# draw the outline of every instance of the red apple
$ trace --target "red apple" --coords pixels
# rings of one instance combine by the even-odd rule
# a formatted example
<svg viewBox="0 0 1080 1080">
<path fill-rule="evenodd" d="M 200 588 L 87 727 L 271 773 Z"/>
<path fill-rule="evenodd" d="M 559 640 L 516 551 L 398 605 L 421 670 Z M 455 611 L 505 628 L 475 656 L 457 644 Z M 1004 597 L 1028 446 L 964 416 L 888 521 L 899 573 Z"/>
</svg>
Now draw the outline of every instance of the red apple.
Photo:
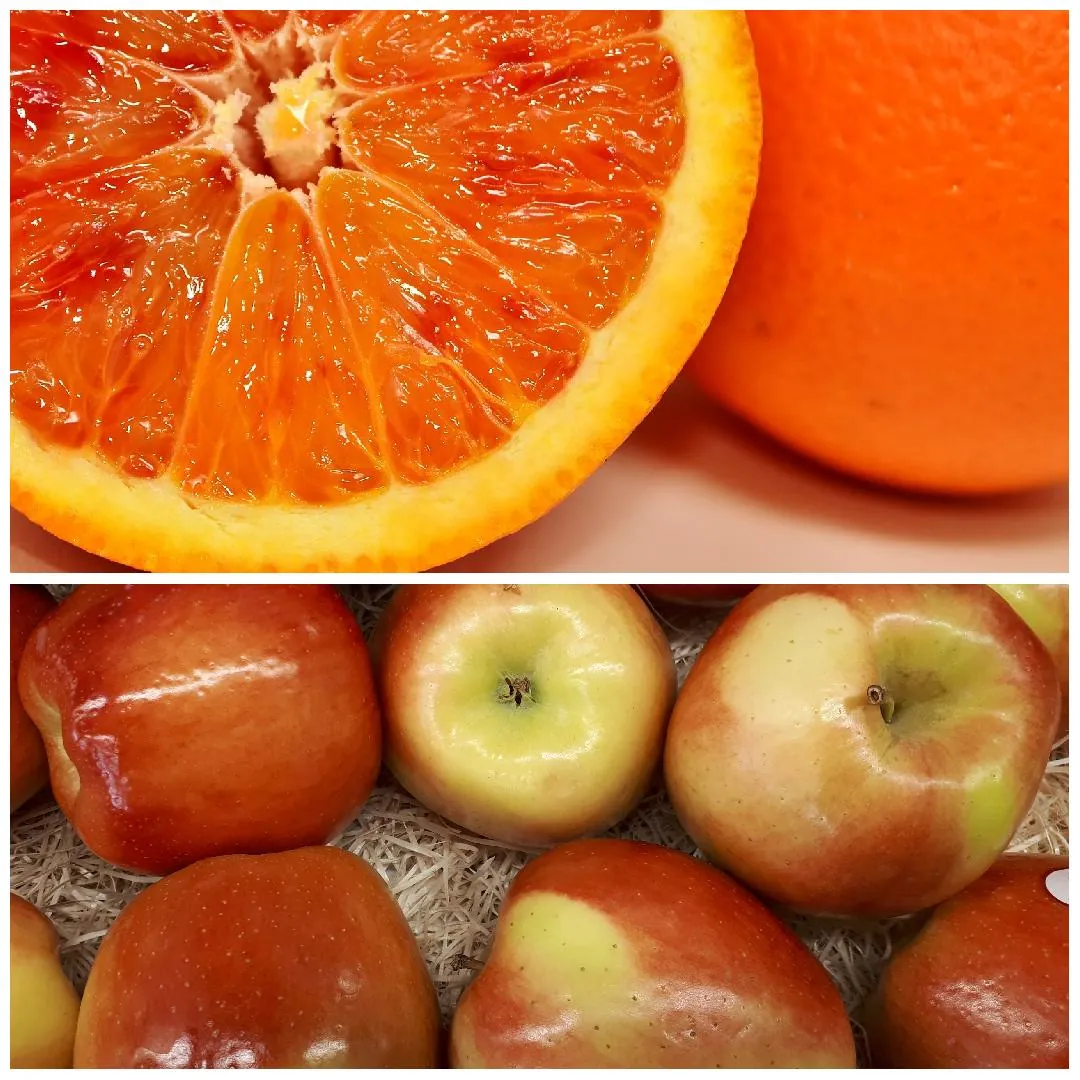
<svg viewBox="0 0 1080 1080">
<path fill-rule="evenodd" d="M 982 585 L 766 585 L 739 603 L 709 641 L 690 673 L 674 710 L 666 745 L 665 772 L 671 800 L 685 828 L 706 854 L 765 896 L 802 911 L 833 915 L 885 916 L 911 912 L 940 902 L 982 875 L 1006 846 L 1035 799 L 1059 721 L 1060 689 L 1050 656 L 1028 627 L 996 593 Z"/>
<path fill-rule="evenodd" d="M 705 606 L 718 606 L 731 604 L 748 594 L 755 586 L 751 584 L 701 584 L 651 583 L 641 584 L 637 587 L 652 599 L 664 602 Z"/>
<path fill-rule="evenodd" d="M 791 931 L 734 880 L 697 859 L 653 844 L 608 839 L 569 843 L 539 857 L 519 872 L 503 905 L 488 963 L 463 995 L 451 1026 L 451 1063 L 460 1068 L 854 1067 L 853 1037 L 839 993 L 826 972 Z"/>
<path fill-rule="evenodd" d="M 58 934 L 49 919 L 33 905 L 12 893 L 10 907 L 10 1061 L 11 1068 L 70 1068 L 79 1007 L 79 997 L 60 965 Z"/>
<path fill-rule="evenodd" d="M 537 847 L 604 830 L 631 810 L 658 772 L 664 729 L 675 693 L 675 666 L 668 643 L 642 599 L 627 585 L 402 585 L 384 612 L 373 642 L 386 724 L 387 762 L 399 782 L 424 805 L 479 834 L 519 846 Z"/>
<path fill-rule="evenodd" d="M 434 1067 L 441 1021 L 433 985 L 408 924 L 379 875 L 360 858 L 332 846 L 258 856 L 223 856 L 199 862 L 147 888 L 123 911 L 106 936 L 87 983 L 75 1044 L 76 1068 L 172 1067 L 177 1068 Z"/>
<path fill-rule="evenodd" d="M 1067 877 L 1067 859 L 1050 856 L 1006 855 L 981 878 L 935 910 L 918 935 L 893 955 L 866 1016 L 874 1066 L 910 1069 L 1068 1068 L 1068 904 L 1054 895 L 1055 878 Z"/>
<path fill-rule="evenodd" d="M 207 856 L 222 853 L 260 853 L 326 841 L 352 819 L 372 788 L 380 763 L 380 720 L 367 650 L 357 624 L 339 594 L 330 586 L 82 585 L 36 629 L 20 668 L 20 689 L 25 706 L 45 739 L 55 797 L 88 846 L 103 858 L 127 868 L 163 874 Z"/>
<path fill-rule="evenodd" d="M 22 705 L 17 689 L 17 676 L 18 666 L 26 643 L 37 624 L 56 605 L 49 593 L 40 586 L 10 585 L 10 649 L 11 653 L 10 720 L 10 798 L 12 812 L 48 784 L 48 764 L 45 749 L 40 736 Z"/>
<path fill-rule="evenodd" d="M 991 587 L 1006 599 L 1046 646 L 1055 662 L 1061 684 L 1063 701 L 1059 737 L 1068 733 L 1068 696 L 1069 674 L 1068 647 L 1069 585 L 996 584 Z"/>
</svg>

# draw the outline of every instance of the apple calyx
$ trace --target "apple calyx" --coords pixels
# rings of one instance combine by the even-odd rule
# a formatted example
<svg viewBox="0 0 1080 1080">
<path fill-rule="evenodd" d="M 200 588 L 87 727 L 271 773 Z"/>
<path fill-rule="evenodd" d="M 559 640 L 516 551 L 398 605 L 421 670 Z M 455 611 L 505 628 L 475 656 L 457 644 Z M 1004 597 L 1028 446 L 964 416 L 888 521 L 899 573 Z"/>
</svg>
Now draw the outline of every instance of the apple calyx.
<svg viewBox="0 0 1080 1080">
<path fill-rule="evenodd" d="M 893 698 L 886 688 L 878 684 L 871 684 L 867 689 L 866 696 L 869 703 L 878 707 L 886 724 L 891 724 L 894 719 L 896 705 Z"/>
<path fill-rule="evenodd" d="M 501 703 L 512 704 L 519 708 L 525 705 L 534 703 L 532 683 L 528 676 L 522 675 L 503 675 L 503 683 L 500 687 L 498 698 Z"/>
</svg>

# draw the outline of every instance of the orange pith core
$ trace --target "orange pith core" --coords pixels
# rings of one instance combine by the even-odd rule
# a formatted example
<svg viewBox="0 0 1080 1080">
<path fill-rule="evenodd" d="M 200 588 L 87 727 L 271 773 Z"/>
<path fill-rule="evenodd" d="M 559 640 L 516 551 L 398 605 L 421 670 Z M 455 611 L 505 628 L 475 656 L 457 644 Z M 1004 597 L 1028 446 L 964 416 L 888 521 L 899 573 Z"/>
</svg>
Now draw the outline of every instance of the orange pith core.
<svg viewBox="0 0 1080 1080">
<path fill-rule="evenodd" d="M 21 12 L 12 16 L 12 414 L 47 444 L 91 450 L 131 478 L 167 477 L 194 498 L 327 504 L 398 483 L 427 483 L 501 445 L 575 374 L 590 340 L 636 289 L 660 226 L 663 194 L 680 163 L 683 120 L 679 66 L 657 33 L 661 17 L 648 12 L 301 12 Z"/>
</svg>

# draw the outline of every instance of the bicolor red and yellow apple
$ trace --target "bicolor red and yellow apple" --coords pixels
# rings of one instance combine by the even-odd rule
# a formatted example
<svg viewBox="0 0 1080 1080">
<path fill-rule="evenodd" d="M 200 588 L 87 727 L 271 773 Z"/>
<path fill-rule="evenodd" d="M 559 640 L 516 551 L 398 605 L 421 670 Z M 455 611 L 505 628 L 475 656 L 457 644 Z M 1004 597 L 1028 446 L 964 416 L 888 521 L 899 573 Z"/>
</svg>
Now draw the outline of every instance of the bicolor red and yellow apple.
<svg viewBox="0 0 1080 1080">
<path fill-rule="evenodd" d="M 968 888 L 936 909 L 914 939 L 900 946 L 890 961 L 865 1016 L 874 1066 L 911 1069 L 1068 1068 L 1069 1058 L 1067 857 L 1039 855 L 1006 855 Z"/>
<path fill-rule="evenodd" d="M 1031 628 L 1047 648 L 1055 662 L 1062 688 L 1063 701 L 1059 737 L 1068 732 L 1069 644 L 1069 585 L 994 584 L 990 586 L 1006 599 Z"/>
<path fill-rule="evenodd" d="M 125 908 L 105 938 L 86 987 L 75 1046 L 75 1067 L 268 1068 L 333 1067 L 350 1068 L 435 1067 L 438 1056 L 440 1017 L 434 987 L 409 926 L 379 875 L 359 857 L 332 846 L 256 856 L 222 856 L 199 862 L 150 886 Z"/>
<path fill-rule="evenodd" d="M 40 735 L 24 709 L 17 688 L 17 672 L 24 648 L 37 624 L 56 606 L 49 593 L 42 587 L 34 585 L 11 585 L 10 590 L 10 652 L 11 656 L 10 679 L 10 799 L 12 812 L 47 785 L 49 777 L 48 763 L 45 748 Z"/>
<path fill-rule="evenodd" d="M 983 585 L 765 585 L 740 602 L 710 639 L 687 678 L 673 713 L 666 744 L 665 773 L 669 795 L 684 827 L 708 856 L 765 896 L 796 909 L 823 915 L 889 916 L 934 906 L 978 878 L 1002 852 L 1035 798 L 1058 727 L 1061 696 L 1053 661 L 1030 629 L 1001 597 Z"/>
<path fill-rule="evenodd" d="M 525 847 L 544 846 L 604 830 L 631 811 L 659 771 L 664 729 L 675 696 L 675 666 L 668 643 L 644 601 L 631 587 L 622 585 L 420 584 L 399 587 L 383 614 L 373 642 L 386 727 L 386 760 L 396 778 L 418 801 L 450 820 L 487 837 Z"/>
<path fill-rule="evenodd" d="M 273 851 L 326 841 L 351 820 L 369 793 L 379 769 L 381 740 L 377 698 L 367 650 L 358 626 L 338 592 L 327 585 L 81 585 L 38 627 L 24 652 L 19 675 L 21 696 L 47 747 L 54 795 L 86 844 L 100 856 L 124 867 L 162 875 L 210 854 Z"/>
<path fill-rule="evenodd" d="M 71 1068 L 73 1058 L 73 1047 L 80 1004 L 77 992 L 63 971 L 59 957 L 59 935 L 48 918 L 32 904 L 12 892 L 10 904 L 10 1063 L 12 1068 Z"/>
<path fill-rule="evenodd" d="M 463 1068 L 854 1067 L 855 1049 L 843 1002 L 829 975 L 792 932 L 736 881 L 704 862 L 657 845 L 602 838 L 565 844 L 533 860 L 517 875 L 501 910 L 489 959 L 460 1001 L 451 1027 L 451 1064 Z"/>
</svg>

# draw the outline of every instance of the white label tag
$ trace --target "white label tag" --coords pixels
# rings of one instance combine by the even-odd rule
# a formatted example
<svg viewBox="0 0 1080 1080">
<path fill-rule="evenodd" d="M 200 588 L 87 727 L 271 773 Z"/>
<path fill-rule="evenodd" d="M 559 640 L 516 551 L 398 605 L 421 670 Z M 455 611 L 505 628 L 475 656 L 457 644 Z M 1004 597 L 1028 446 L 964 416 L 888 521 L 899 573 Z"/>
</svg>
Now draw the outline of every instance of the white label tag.
<svg viewBox="0 0 1080 1080">
<path fill-rule="evenodd" d="M 1045 880 L 1047 890 L 1056 900 L 1068 905 L 1068 869 L 1059 869 L 1048 874 Z"/>
</svg>

